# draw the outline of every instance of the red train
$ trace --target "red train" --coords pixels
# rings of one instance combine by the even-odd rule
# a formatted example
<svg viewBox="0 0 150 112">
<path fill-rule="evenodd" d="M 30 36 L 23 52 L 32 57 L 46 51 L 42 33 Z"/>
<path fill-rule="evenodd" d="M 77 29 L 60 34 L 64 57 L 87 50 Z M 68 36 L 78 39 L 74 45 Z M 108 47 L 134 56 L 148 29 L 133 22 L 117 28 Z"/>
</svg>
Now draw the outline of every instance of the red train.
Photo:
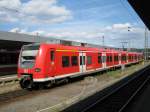
<svg viewBox="0 0 150 112">
<path fill-rule="evenodd" d="M 124 65 L 129 64 L 136 63 L 142 60 L 143 55 L 142 54 L 142 53 L 133 52 L 119 51 L 111 49 L 94 48 L 90 47 L 76 46 L 67 46 L 58 44 L 54 44 L 43 43 L 39 44 L 32 44 L 23 46 L 20 53 L 18 65 L 18 77 L 20 80 L 20 84 L 22 88 L 32 88 L 40 84 L 45 85 L 49 85 L 54 83 L 59 80 L 66 80 L 66 81 L 70 78 L 76 77 L 81 75 L 85 75 L 91 73 L 108 69 L 114 67 L 120 67 L 123 63 Z"/>
</svg>

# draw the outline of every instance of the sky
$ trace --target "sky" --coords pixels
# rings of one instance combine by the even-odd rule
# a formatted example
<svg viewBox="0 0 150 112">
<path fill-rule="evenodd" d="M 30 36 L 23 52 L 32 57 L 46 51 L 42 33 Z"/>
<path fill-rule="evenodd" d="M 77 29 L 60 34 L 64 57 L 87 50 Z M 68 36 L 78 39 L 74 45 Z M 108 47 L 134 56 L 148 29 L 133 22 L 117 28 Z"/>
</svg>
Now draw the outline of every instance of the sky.
<svg viewBox="0 0 150 112">
<path fill-rule="evenodd" d="M 144 48 L 144 24 L 126 0 L 0 0 L 0 30 L 2 31 L 15 32 L 33 35 L 38 35 L 45 36 L 50 39 L 51 37 L 60 39 L 77 41 L 79 42 L 83 42 L 95 44 L 102 45 L 102 37 L 104 37 L 104 44 L 108 46 L 117 47 L 122 47 L 121 42 L 126 42 L 131 43 L 125 46 L 127 47 Z"/>
</svg>

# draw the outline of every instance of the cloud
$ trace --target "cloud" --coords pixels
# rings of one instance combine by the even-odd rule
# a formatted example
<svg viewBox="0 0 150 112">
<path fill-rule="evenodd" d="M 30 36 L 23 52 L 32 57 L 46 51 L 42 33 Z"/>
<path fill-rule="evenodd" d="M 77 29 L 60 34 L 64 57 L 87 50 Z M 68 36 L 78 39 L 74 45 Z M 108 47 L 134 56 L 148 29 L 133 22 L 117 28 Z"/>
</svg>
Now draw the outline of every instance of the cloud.
<svg viewBox="0 0 150 112">
<path fill-rule="evenodd" d="M 121 41 L 122 42 L 128 42 L 129 45 L 129 42 L 131 47 L 139 48 L 143 48 L 144 46 L 144 28 L 136 26 L 132 25 L 134 24 L 128 23 L 120 23 L 118 24 L 114 24 L 111 26 L 106 26 L 103 31 L 104 32 L 105 32 L 106 41 L 107 45 L 114 44 L 112 45 L 117 46 L 122 47 Z"/>
<path fill-rule="evenodd" d="M 28 33 L 26 29 L 21 29 L 17 27 L 12 29 L 11 28 L 10 32 L 14 32 L 19 33 L 29 34 L 29 31 Z"/>
<path fill-rule="evenodd" d="M 106 26 L 104 29 L 104 31 L 107 30 L 105 31 L 116 32 L 117 31 L 118 32 L 119 31 L 121 33 L 128 33 L 131 29 L 131 27 L 134 27 L 130 24 L 132 23 L 117 23 L 115 24 L 114 24 L 110 26 Z"/>
<path fill-rule="evenodd" d="M 36 35 L 47 36 L 44 34 L 48 34 L 46 32 L 42 30 L 38 30 L 32 31 L 31 32 L 26 29 L 22 29 L 17 27 L 12 29 L 8 32 L 20 33 L 23 34 Z"/>
<path fill-rule="evenodd" d="M 102 28 L 102 27 L 98 29 L 84 30 L 75 30 L 63 29 L 58 30 L 58 29 L 54 31 L 46 30 L 39 30 L 29 31 L 26 29 L 20 30 L 20 33 L 25 33 L 33 35 L 37 35 L 37 31 L 38 33 L 38 35 L 45 36 L 48 38 L 52 38 L 50 37 L 61 39 L 76 41 L 80 42 L 84 42 L 89 43 L 102 45 L 102 36 L 104 36 L 105 44 L 105 45 L 109 46 L 118 47 L 122 47 L 121 41 L 122 42 L 130 42 L 131 46 L 131 47 L 142 48 L 144 47 L 144 29 L 140 27 L 134 26 L 130 23 L 116 23 L 118 24 L 113 24 L 110 26 L 106 26 Z M 130 31 L 128 31 L 128 27 L 132 27 L 130 29 Z M 14 30 L 18 28 L 15 28 L 10 31 L 16 31 Z"/>
<path fill-rule="evenodd" d="M 114 29 L 128 29 L 126 28 L 133 26 L 129 23 L 126 23 L 122 24 L 113 24 L 112 27 Z"/>
<path fill-rule="evenodd" d="M 21 5 L 21 4 L 20 0 L 10 0 L 12 1 L 8 0 L 1 0 L 0 3 L 0 7 L 6 9 L 19 9 Z"/>
<path fill-rule="evenodd" d="M 48 24 L 62 22 L 72 18 L 72 14 L 70 10 L 69 10 L 64 6 L 57 5 L 57 0 L 31 0 L 27 2 L 24 2 L 24 3 L 19 0 L 1 0 L 0 3 L 0 21 L 5 22 L 5 21 L 10 22 L 18 22 L 18 21 L 23 23 L 38 24 Z"/>
</svg>

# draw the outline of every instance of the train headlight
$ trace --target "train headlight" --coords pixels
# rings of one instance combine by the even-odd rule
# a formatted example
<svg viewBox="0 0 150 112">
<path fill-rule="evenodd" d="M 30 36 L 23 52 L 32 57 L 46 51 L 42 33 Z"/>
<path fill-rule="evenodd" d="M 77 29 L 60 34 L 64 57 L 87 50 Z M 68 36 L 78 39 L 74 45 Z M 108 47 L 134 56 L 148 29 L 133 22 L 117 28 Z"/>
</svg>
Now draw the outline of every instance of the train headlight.
<svg viewBox="0 0 150 112">
<path fill-rule="evenodd" d="M 35 72 L 40 72 L 42 70 L 39 68 L 35 68 Z"/>
</svg>

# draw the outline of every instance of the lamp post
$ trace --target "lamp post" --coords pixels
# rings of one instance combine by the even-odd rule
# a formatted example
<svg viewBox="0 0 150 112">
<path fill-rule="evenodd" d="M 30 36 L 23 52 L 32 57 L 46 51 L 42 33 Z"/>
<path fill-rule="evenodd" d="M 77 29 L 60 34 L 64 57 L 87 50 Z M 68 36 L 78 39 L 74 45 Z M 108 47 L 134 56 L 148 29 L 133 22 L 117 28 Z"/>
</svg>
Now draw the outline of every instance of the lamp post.
<svg viewBox="0 0 150 112">
<path fill-rule="evenodd" d="M 132 50 L 131 49 L 131 40 L 129 40 L 128 45 L 128 51 Z M 132 31 L 131 30 L 131 27 L 128 27 L 128 32 Z"/>
</svg>

